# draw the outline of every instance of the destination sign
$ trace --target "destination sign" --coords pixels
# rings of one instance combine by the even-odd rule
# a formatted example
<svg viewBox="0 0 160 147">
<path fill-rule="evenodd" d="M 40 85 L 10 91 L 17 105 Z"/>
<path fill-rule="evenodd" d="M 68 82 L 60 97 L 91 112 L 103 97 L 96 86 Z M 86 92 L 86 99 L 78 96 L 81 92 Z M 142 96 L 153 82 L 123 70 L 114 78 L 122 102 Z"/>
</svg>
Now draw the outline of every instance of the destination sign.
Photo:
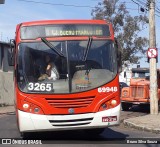
<svg viewBox="0 0 160 147">
<path fill-rule="evenodd" d="M 89 36 L 93 35 L 97 36 L 101 36 L 105 35 L 103 33 L 103 28 L 99 26 L 77 26 L 75 27 L 65 27 L 67 28 L 59 27 L 45 27 L 46 32 L 46 36 L 87 36 L 85 35 Z"/>
<path fill-rule="evenodd" d="M 54 24 L 52 25 L 34 26 L 22 27 L 21 30 L 21 39 L 34 39 L 44 37 L 54 37 L 71 36 L 103 36 L 107 37 L 110 36 L 109 26 L 107 25 L 89 24 L 66 24 L 54 25 Z"/>
</svg>

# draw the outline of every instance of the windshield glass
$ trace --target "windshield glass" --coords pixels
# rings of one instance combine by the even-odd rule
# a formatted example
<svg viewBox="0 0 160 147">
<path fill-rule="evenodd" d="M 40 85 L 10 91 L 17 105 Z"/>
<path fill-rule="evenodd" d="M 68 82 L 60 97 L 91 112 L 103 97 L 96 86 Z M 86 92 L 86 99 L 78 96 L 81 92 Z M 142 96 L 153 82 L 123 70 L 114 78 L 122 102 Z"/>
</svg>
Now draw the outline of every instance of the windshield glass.
<svg viewBox="0 0 160 147">
<path fill-rule="evenodd" d="M 108 40 L 93 40 L 85 61 L 82 59 L 84 55 L 87 46 L 88 40 L 78 40 L 74 41 L 52 41 L 50 42 L 58 51 L 64 55 L 62 57 L 50 48 L 43 42 L 25 43 L 20 43 L 18 51 L 18 64 L 17 77 L 18 85 L 21 91 L 29 93 L 72 93 L 85 91 L 96 88 L 105 84 L 110 81 L 116 76 L 117 72 L 117 54 L 112 41 Z"/>
<path fill-rule="evenodd" d="M 145 78 L 150 76 L 149 70 L 148 72 L 133 72 L 132 75 L 133 78 Z"/>
</svg>

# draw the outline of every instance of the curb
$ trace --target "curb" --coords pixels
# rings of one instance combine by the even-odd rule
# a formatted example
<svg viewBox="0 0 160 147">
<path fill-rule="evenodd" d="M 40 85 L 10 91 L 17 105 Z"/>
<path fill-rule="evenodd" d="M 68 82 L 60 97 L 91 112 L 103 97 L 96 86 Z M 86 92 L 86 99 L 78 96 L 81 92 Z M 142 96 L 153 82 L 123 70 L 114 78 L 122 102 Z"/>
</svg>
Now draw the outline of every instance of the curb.
<svg viewBox="0 0 160 147">
<path fill-rule="evenodd" d="M 0 115 L 10 115 L 15 114 L 15 111 L 10 111 L 12 112 L 6 112 L 0 113 Z"/>
<path fill-rule="evenodd" d="M 123 123 L 125 126 L 139 130 L 146 131 L 146 132 L 150 132 L 158 134 L 160 134 L 160 129 L 159 128 L 155 129 L 157 128 L 152 128 L 145 126 L 138 125 L 127 120 L 124 120 Z"/>
<path fill-rule="evenodd" d="M 10 106 L 6 106 L 0 107 L 0 115 L 10 115 L 15 114 L 15 109 L 13 105 L 8 105 Z"/>
</svg>

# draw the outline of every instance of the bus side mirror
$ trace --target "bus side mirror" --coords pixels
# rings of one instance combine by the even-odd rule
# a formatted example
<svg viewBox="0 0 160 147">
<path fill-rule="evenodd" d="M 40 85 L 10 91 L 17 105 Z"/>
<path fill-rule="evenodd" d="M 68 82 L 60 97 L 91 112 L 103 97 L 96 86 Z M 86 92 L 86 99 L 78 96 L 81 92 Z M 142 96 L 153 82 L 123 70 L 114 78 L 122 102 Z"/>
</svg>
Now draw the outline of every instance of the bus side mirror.
<svg viewBox="0 0 160 147">
<path fill-rule="evenodd" d="M 122 71 L 122 60 L 121 56 L 122 56 L 120 48 L 118 44 L 118 42 L 116 38 L 115 39 L 115 45 L 117 49 L 117 58 L 118 68 L 118 72 L 121 73 Z"/>
<path fill-rule="evenodd" d="M 15 60 L 15 41 L 16 40 L 12 39 L 10 41 L 10 48 L 8 50 L 8 62 L 9 66 L 14 66 L 15 62 L 14 64 Z"/>
</svg>

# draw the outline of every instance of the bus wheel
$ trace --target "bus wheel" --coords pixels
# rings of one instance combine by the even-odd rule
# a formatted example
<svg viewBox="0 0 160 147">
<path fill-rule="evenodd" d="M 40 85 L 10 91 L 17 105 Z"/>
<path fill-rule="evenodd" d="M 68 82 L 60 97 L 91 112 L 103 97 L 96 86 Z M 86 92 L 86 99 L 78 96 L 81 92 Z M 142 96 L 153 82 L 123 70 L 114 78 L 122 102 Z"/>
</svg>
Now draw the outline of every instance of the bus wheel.
<svg viewBox="0 0 160 147">
<path fill-rule="evenodd" d="M 88 129 L 84 130 L 85 132 L 86 133 L 93 136 L 100 135 L 102 133 L 104 133 L 102 132 L 106 129 L 104 128 L 98 128 L 94 129 Z"/>
<path fill-rule="evenodd" d="M 123 111 L 128 111 L 131 106 L 132 108 L 132 104 L 130 103 L 129 103 L 122 102 L 122 107 Z"/>
<path fill-rule="evenodd" d="M 29 133 L 31 132 L 20 132 L 21 138 L 25 139 L 29 139 L 31 134 Z"/>
</svg>

